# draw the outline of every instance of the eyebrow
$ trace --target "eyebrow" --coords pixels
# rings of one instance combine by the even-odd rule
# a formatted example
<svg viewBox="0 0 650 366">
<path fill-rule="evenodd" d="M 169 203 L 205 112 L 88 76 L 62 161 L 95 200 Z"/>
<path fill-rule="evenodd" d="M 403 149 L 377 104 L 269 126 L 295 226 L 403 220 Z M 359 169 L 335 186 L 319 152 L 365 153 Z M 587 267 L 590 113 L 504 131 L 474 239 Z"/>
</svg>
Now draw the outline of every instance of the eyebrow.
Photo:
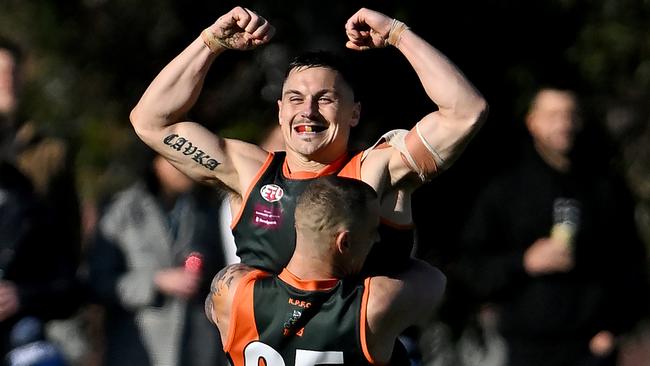
<svg viewBox="0 0 650 366">
<path fill-rule="evenodd" d="M 333 89 L 322 89 L 315 93 L 316 96 L 321 96 L 330 93 L 337 97 L 341 94 Z M 288 89 L 290 90 L 286 90 L 283 94 L 283 96 L 288 95 L 303 95 L 305 94 L 300 91 L 295 89 Z"/>
</svg>

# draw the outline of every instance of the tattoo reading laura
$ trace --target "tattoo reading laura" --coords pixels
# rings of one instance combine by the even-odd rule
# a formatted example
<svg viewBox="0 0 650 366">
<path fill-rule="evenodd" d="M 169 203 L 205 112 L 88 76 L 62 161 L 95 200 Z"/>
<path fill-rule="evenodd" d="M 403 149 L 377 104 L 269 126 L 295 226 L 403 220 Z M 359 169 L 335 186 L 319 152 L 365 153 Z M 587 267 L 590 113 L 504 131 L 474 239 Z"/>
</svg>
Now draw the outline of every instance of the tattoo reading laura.
<svg viewBox="0 0 650 366">
<path fill-rule="evenodd" d="M 185 138 L 175 134 L 167 135 L 163 140 L 164 144 L 177 151 L 181 151 L 183 155 L 190 156 L 193 160 L 209 170 L 213 170 L 220 164 L 217 160 L 213 159 L 203 151 L 199 149 L 191 142 Z"/>
</svg>

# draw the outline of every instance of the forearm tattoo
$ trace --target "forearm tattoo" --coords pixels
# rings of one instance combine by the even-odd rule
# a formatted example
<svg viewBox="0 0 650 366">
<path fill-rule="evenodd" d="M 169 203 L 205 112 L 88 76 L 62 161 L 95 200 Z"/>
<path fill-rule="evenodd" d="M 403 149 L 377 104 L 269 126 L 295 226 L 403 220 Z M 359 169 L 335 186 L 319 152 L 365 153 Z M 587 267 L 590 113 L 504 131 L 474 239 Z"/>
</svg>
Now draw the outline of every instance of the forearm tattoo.
<svg viewBox="0 0 650 366">
<path fill-rule="evenodd" d="M 187 139 L 176 134 L 170 134 L 163 139 L 163 143 L 173 149 L 182 153 L 183 155 L 188 156 L 200 165 L 210 170 L 214 170 L 220 163 L 216 160 L 212 158 Z"/>
</svg>

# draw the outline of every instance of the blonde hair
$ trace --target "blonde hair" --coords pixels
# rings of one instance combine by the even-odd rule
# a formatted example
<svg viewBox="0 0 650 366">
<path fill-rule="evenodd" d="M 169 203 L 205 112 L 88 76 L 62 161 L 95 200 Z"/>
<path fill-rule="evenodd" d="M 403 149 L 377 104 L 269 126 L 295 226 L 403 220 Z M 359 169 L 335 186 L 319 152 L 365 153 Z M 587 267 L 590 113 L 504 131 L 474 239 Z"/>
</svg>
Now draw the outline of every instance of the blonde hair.
<svg viewBox="0 0 650 366">
<path fill-rule="evenodd" d="M 334 176 L 327 176 L 316 179 L 310 184 L 298 199 L 295 214 L 296 229 L 312 233 L 331 232 L 340 227 L 352 227 L 363 222 L 368 219 L 369 202 L 378 198 L 376 192 L 367 184 L 359 180 Z"/>
</svg>

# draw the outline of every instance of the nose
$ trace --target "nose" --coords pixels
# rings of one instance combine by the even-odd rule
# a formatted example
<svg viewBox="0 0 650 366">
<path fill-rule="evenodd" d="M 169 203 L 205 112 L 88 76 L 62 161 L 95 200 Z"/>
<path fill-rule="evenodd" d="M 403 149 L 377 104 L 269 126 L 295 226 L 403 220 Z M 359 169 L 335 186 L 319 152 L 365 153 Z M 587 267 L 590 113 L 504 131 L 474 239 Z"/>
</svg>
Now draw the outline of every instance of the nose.
<svg viewBox="0 0 650 366">
<path fill-rule="evenodd" d="M 302 118 L 312 119 L 316 116 L 317 116 L 318 107 L 317 103 L 313 100 L 309 100 L 309 101 L 303 104 L 303 108 L 300 114 Z"/>
</svg>

